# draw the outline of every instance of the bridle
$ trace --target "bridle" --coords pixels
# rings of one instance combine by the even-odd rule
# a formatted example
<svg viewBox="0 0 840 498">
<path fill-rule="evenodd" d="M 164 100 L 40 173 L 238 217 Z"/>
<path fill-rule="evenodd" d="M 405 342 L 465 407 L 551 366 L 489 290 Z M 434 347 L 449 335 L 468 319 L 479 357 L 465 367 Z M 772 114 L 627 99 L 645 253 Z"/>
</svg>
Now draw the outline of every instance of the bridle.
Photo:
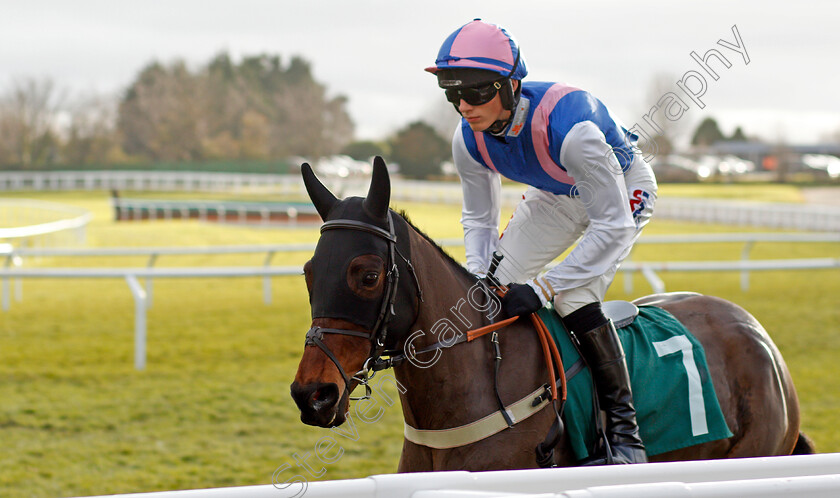
<svg viewBox="0 0 840 498">
<path fill-rule="evenodd" d="M 317 346 L 334 364 L 345 382 L 344 394 L 338 399 L 340 404 L 345 395 L 351 400 L 370 399 L 372 392 L 369 383 L 377 371 L 396 366 L 409 356 L 403 351 L 386 349 L 390 322 L 396 314 L 394 309 L 400 276 L 397 257 L 402 259 L 414 282 L 418 302 L 423 303 L 422 293 L 416 273 L 410 260 L 399 251 L 392 211 L 388 210 L 388 230 L 358 220 L 338 219 L 325 222 L 320 229 L 321 234 L 328 230 L 340 229 L 362 231 L 385 240 L 388 245 L 388 256 L 385 286 L 378 316 L 370 332 L 348 329 L 313 327 L 307 331 L 305 345 Z M 541 410 L 543 400 L 553 399 L 556 419 L 544 441 L 536 447 L 537 461 L 541 467 L 549 467 L 553 459 L 553 450 L 563 433 L 561 416 L 562 406 L 566 398 L 564 369 L 555 345 L 549 353 L 549 333 L 544 324 L 541 331 L 537 323 L 541 321 L 534 314 L 532 319 L 537 330 L 541 332 L 545 358 L 551 380 L 550 384 L 545 386 L 545 392 L 530 402 L 531 407 L 541 406 L 534 410 Z M 364 338 L 370 341 L 371 349 L 361 369 L 352 376 L 348 375 L 335 355 L 323 341 L 325 334 L 330 334 Z M 423 353 L 450 347 L 458 343 L 470 341 L 491 332 L 491 340 L 495 353 L 495 393 L 505 424 L 511 428 L 514 424 L 499 394 L 499 363 L 501 359 L 497 330 L 520 317 L 512 317 L 494 324 L 470 331 L 451 343 L 441 341 L 412 354 Z M 350 397 L 352 381 L 365 386 L 365 395 L 361 397 Z M 557 365 L 562 394 L 558 405 L 558 390 L 555 384 L 555 364 Z M 411 323 L 416 321 L 419 311 L 417 303 Z M 499 261 L 494 259 L 493 270 Z"/>
<path fill-rule="evenodd" d="M 400 276 L 397 261 L 397 255 L 404 261 L 408 270 L 414 281 L 418 300 L 423 303 L 422 292 L 411 260 L 399 252 L 392 211 L 388 210 L 388 230 L 358 220 L 346 219 L 338 219 L 325 222 L 320 229 L 321 234 L 328 230 L 348 229 L 365 232 L 385 240 L 388 245 L 388 260 L 385 264 L 386 272 L 385 286 L 379 312 L 373 327 L 369 332 L 348 329 L 313 327 L 306 334 L 305 346 L 314 345 L 324 352 L 337 368 L 345 382 L 344 395 L 350 395 L 351 390 L 350 386 L 353 380 L 365 386 L 365 395 L 361 397 L 349 397 L 350 400 L 370 399 L 371 391 L 368 382 L 377 371 L 392 366 L 390 361 L 380 359 L 387 352 L 386 347 L 391 319 L 396 315 L 394 308 Z M 361 370 L 355 373 L 352 377 L 348 375 L 335 355 L 323 341 L 325 334 L 341 335 L 364 338 L 370 341 L 371 348 Z"/>
</svg>

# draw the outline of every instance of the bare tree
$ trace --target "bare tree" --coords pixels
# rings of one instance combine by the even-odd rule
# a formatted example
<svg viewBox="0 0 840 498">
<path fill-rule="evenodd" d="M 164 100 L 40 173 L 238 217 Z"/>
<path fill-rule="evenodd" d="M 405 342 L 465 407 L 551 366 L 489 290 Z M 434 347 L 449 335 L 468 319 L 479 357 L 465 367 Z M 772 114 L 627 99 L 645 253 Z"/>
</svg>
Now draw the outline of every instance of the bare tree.
<svg viewBox="0 0 840 498">
<path fill-rule="evenodd" d="M 658 73 L 651 78 L 645 99 L 645 108 L 640 118 L 635 121 L 647 130 L 652 130 L 651 139 L 655 141 L 657 150 L 656 155 L 665 156 L 672 152 L 676 144 L 686 137 L 688 124 L 685 114 L 688 106 L 679 95 L 674 92 L 677 77 L 668 73 Z"/>
<path fill-rule="evenodd" d="M 66 140 L 62 149 L 62 162 L 71 165 L 105 164 L 122 160 L 123 156 L 116 130 L 116 117 L 117 103 L 115 98 L 96 94 L 89 94 L 76 97 L 67 107 L 67 112 L 69 119 L 66 129 Z"/>
<path fill-rule="evenodd" d="M 140 155 L 156 161 L 190 161 L 202 158 L 201 144 L 207 136 L 208 126 L 204 114 L 206 100 L 195 75 L 191 74 L 183 62 L 179 61 L 168 67 L 155 63 L 148 66 L 142 71 L 135 82 L 129 89 L 119 108 L 119 127 L 123 135 L 123 147 L 127 153 Z"/>
<path fill-rule="evenodd" d="M 324 109 L 324 128 L 323 132 L 324 148 L 328 153 L 333 154 L 338 152 L 345 148 L 352 140 L 355 130 L 355 126 L 346 109 L 349 100 L 344 96 L 338 96 L 328 101 Z"/>
<path fill-rule="evenodd" d="M 423 113 L 422 120 L 433 128 L 438 135 L 450 140 L 456 128 L 460 122 L 460 116 L 457 111 L 453 108 L 453 105 L 444 99 L 442 90 L 439 98 L 429 105 L 428 109 Z"/>
<path fill-rule="evenodd" d="M 262 55 L 246 57 L 237 65 L 225 54 L 219 54 L 202 70 L 190 72 L 181 62 L 166 67 L 156 63 L 150 65 L 141 72 L 126 94 L 119 108 L 119 126 L 126 152 L 154 160 L 175 161 L 191 161 L 205 159 L 279 159 L 295 155 L 315 158 L 336 153 L 352 139 L 353 125 L 346 110 L 346 97 L 327 98 L 325 87 L 314 80 L 308 63 L 299 57 L 292 58 L 288 66 L 283 66 L 278 56 Z"/>
<path fill-rule="evenodd" d="M 56 161 L 58 157 L 58 139 L 55 131 L 58 113 L 64 97 L 51 79 L 41 79 L 28 78 L 13 81 L 11 88 L 0 97 L 0 161 L 4 164 L 14 164 L 26 168 L 48 164 Z"/>
</svg>

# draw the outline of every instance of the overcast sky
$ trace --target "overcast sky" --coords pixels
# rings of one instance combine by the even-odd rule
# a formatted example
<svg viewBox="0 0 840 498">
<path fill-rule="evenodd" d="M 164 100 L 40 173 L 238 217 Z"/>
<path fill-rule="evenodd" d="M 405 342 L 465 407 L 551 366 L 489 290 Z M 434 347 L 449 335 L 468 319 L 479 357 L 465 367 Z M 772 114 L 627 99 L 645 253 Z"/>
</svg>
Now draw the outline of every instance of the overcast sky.
<svg viewBox="0 0 840 498">
<path fill-rule="evenodd" d="M 330 94 L 346 94 L 359 138 L 382 138 L 415 119 L 440 113 L 443 97 L 433 77 L 422 69 L 433 63 L 442 40 L 459 26 L 477 17 L 502 25 L 516 37 L 529 68 L 528 80 L 560 81 L 588 90 L 607 104 L 625 124 L 642 123 L 644 114 L 669 90 L 681 96 L 690 107 L 678 122 L 685 140 L 699 120 L 712 115 L 727 134 L 740 124 L 747 134 L 792 143 L 815 142 L 840 129 L 840 27 L 840 4 L 834 0 L 702 1 L 628 1 L 426 0 L 407 2 L 392 0 L 294 0 L 220 2 L 215 0 L 0 0 L 0 88 L 6 88 L 15 77 L 50 77 L 72 91 L 120 92 L 151 59 L 167 62 L 180 58 L 197 68 L 222 50 L 237 57 L 265 52 L 279 55 L 286 61 L 294 54 L 311 61 L 316 78 L 327 86 Z M 708 77 L 703 110 L 676 86 L 687 71 L 700 69 L 690 55 L 693 50 L 701 56 L 714 47 L 732 63 L 729 69 L 712 60 L 720 79 Z M 736 25 L 750 62 L 734 51 L 716 44 L 720 40 L 736 43 L 731 26 Z M 651 89 L 655 75 L 665 75 L 666 88 Z"/>
</svg>

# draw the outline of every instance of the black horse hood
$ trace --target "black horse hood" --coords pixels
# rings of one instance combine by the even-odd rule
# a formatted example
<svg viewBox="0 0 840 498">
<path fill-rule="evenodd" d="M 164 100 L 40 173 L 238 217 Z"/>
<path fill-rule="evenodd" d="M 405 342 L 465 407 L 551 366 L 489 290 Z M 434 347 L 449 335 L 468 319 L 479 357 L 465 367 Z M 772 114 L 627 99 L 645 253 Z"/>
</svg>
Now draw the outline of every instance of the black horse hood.
<svg viewBox="0 0 840 498">
<path fill-rule="evenodd" d="M 395 258 L 392 262 L 389 243 L 385 238 L 358 230 L 342 228 L 323 230 L 312 259 L 312 287 L 310 297 L 312 318 L 329 318 L 345 320 L 373 332 L 382 308 L 382 300 L 388 298 L 384 294 L 369 298 L 358 295 L 349 287 L 347 274 L 351 263 L 355 258 L 365 255 L 376 255 L 385 262 L 385 279 L 391 271 L 391 278 L 397 278 L 396 300 L 386 311 L 388 333 L 385 345 L 391 350 L 406 333 L 417 317 L 417 292 L 415 282 L 405 260 L 410 260 L 411 256 L 408 224 L 404 219 L 387 208 L 390 194 L 390 185 L 386 170 L 384 174 L 384 185 L 380 174 L 378 183 L 376 173 L 367 198 L 353 197 L 341 200 L 336 198 L 312 176 L 308 179 L 304 176 L 312 200 L 326 222 L 341 220 L 358 221 L 395 234 L 396 240 Z"/>
<path fill-rule="evenodd" d="M 380 310 L 381 298 L 367 299 L 358 295 L 351 290 L 347 281 L 347 274 L 350 263 L 356 257 L 370 254 L 378 256 L 388 264 L 388 242 L 379 237 L 366 235 L 355 230 L 327 230 L 322 233 L 312 259 L 313 288 L 311 298 L 312 318 L 332 318 L 345 320 L 370 330 L 375 326 Z M 378 222 L 365 214 L 361 207 L 363 198 L 350 198 L 341 201 L 331 209 L 327 221 L 345 219 L 361 221 L 389 230 L 383 220 Z"/>
</svg>

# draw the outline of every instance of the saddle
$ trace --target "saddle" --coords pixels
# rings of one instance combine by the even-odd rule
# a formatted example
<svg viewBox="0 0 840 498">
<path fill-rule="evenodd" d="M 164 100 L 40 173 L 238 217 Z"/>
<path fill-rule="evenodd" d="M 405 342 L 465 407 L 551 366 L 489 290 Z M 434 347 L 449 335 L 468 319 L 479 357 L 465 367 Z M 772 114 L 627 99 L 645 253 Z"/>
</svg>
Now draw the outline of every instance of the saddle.
<svg viewBox="0 0 840 498">
<path fill-rule="evenodd" d="M 602 303 L 602 311 L 607 318 L 612 320 L 613 323 L 617 329 L 625 327 L 633 323 L 636 318 L 639 314 L 639 308 L 631 302 L 618 300 L 614 301 L 609 301 Z"/>
<path fill-rule="evenodd" d="M 625 353 L 632 386 L 639 428 L 649 456 L 732 436 L 723 416 L 714 389 L 702 345 L 674 316 L 662 308 L 646 305 L 640 307 L 626 301 L 613 301 L 602 304 L 605 315 L 614 321 Z M 557 314 L 552 309 L 546 308 L 538 313 L 549 329 L 560 351 L 566 372 L 567 394 L 563 417 L 574 453 L 579 460 L 584 460 L 592 454 L 598 438 L 592 378 Z"/>
<path fill-rule="evenodd" d="M 602 310 L 615 324 L 627 358 L 640 430 L 648 455 L 654 455 L 705 442 L 731 437 L 732 433 L 725 422 L 711 380 L 702 346 L 690 332 L 666 310 L 650 305 L 637 306 L 627 301 L 603 302 Z M 557 429 L 568 433 L 574 455 L 579 460 L 584 460 L 595 453 L 598 435 L 592 377 L 560 319 L 553 309 L 546 307 L 537 313 L 562 359 L 563 371 L 558 373 L 557 390 L 545 384 L 520 400 L 470 424 L 445 430 L 418 430 L 406 424 L 404 430 L 406 439 L 420 445 L 441 449 L 466 445 L 497 433 L 547 407 L 553 397 L 563 403 L 563 423 L 554 428 L 546 439 L 543 457 L 548 458 L 549 442 L 559 437 Z M 471 332 L 471 339 L 487 334 L 487 330 L 478 329 Z M 538 450 L 538 462 L 542 459 Z"/>
</svg>

